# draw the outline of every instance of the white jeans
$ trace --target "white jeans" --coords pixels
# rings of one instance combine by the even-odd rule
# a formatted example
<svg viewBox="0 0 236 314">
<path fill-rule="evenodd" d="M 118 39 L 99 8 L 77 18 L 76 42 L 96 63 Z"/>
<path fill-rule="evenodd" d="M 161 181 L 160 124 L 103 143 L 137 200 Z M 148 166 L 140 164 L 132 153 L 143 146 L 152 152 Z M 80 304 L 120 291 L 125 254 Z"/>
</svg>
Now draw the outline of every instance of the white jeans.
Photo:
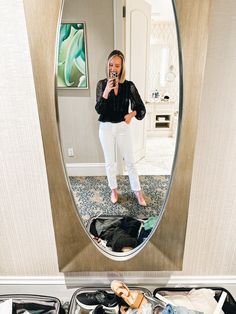
<svg viewBox="0 0 236 314">
<path fill-rule="evenodd" d="M 106 172 L 108 180 L 109 188 L 113 189 L 117 188 L 117 181 L 116 177 L 117 171 L 115 163 L 115 152 L 114 148 L 116 142 L 122 156 L 124 159 L 127 167 L 131 188 L 134 191 L 140 191 L 141 189 L 139 179 L 135 165 L 134 160 L 131 134 L 130 125 L 124 122 L 116 123 L 104 122 L 100 122 L 99 131 L 99 136 L 101 144 L 103 149 L 105 161 Z"/>
</svg>

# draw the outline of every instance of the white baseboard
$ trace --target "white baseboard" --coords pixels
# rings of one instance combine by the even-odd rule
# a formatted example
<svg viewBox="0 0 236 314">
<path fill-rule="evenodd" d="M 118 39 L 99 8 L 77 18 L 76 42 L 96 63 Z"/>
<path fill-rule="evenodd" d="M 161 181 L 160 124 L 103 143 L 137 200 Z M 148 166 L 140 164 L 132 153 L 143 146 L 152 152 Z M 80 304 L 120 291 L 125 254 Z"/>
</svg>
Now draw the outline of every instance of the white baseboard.
<svg viewBox="0 0 236 314">
<path fill-rule="evenodd" d="M 68 176 L 104 176 L 106 175 L 105 170 L 105 164 L 103 163 L 66 163 L 66 168 Z"/>
<path fill-rule="evenodd" d="M 65 285 L 65 280 L 64 276 L 0 276 L 0 285 Z"/>
<path fill-rule="evenodd" d="M 110 286 L 111 280 L 118 279 L 123 281 L 129 285 L 135 285 L 145 287 L 153 292 L 155 288 L 168 286 L 171 287 L 195 287 L 199 286 L 216 287 L 223 287 L 226 289 L 236 298 L 236 276 L 169 276 L 157 277 L 151 276 L 140 277 L 136 275 L 136 277 L 127 277 L 114 273 L 109 275 L 104 274 L 98 275 L 98 273 L 87 273 L 83 276 L 73 275 L 65 276 L 62 275 L 58 276 L 0 276 L 0 295 L 7 294 L 13 294 L 17 293 L 30 294 L 48 295 L 57 297 L 61 300 L 68 301 L 72 296 L 75 290 L 80 287 L 87 286 L 95 286 L 99 287 L 106 286 Z"/>
<path fill-rule="evenodd" d="M 105 285 L 109 284 L 113 279 L 119 279 L 124 281 L 130 284 L 159 285 L 157 286 L 163 285 L 164 286 L 168 285 L 183 286 L 216 285 L 236 285 L 236 276 L 180 276 L 158 277 L 147 277 L 149 276 L 141 277 L 137 276 L 133 277 L 118 275 L 120 276 L 112 275 L 101 275 L 91 273 L 91 276 L 82 276 L 75 275 L 66 277 L 62 275 L 58 276 L 0 276 L 0 285 L 63 285 L 70 282 L 79 286 L 84 285 L 90 285 L 95 283 L 102 283 Z"/>
</svg>

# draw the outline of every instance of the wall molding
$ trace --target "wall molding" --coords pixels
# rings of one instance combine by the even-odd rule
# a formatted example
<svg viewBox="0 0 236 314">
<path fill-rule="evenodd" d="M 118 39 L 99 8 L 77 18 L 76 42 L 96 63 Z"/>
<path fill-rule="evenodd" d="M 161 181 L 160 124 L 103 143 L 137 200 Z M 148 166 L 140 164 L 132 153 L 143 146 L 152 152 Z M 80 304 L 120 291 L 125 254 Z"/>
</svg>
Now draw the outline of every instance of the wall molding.
<svg viewBox="0 0 236 314">
<path fill-rule="evenodd" d="M 105 168 L 105 164 L 103 163 L 66 163 L 66 168 L 68 176 L 104 176 L 106 175 Z"/>
<path fill-rule="evenodd" d="M 35 286 L 40 285 L 68 285 L 79 286 L 83 285 L 87 286 L 90 285 L 94 285 L 94 281 L 97 284 L 109 285 L 110 281 L 114 279 L 119 279 L 129 284 L 148 285 L 155 285 L 159 286 L 163 285 L 178 286 L 198 286 L 202 285 L 207 286 L 207 285 L 212 286 L 236 285 L 236 276 L 172 276 L 154 277 L 153 275 L 149 275 L 153 277 L 144 276 L 146 277 L 137 276 L 135 277 L 124 276 L 117 278 L 117 276 L 111 276 L 107 275 L 99 276 L 91 274 L 91 276 L 75 276 L 69 277 L 61 275 L 59 276 L 0 276 L 0 286 L 7 285 L 31 285 Z"/>
</svg>

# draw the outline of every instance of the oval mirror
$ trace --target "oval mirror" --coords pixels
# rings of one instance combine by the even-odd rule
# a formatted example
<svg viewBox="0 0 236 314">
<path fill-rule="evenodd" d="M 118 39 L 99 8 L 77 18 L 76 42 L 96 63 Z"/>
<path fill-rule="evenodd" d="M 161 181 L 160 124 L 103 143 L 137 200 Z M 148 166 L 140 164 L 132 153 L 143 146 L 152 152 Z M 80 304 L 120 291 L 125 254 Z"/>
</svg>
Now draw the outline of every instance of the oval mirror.
<svg viewBox="0 0 236 314">
<path fill-rule="evenodd" d="M 174 167 L 180 126 L 181 106 L 180 98 L 182 85 L 180 54 L 174 4 L 172 0 L 105 0 L 99 1 L 65 0 L 58 38 L 58 57 L 57 72 L 58 120 L 62 152 L 69 182 L 79 216 L 85 229 L 98 249 L 111 258 L 120 260 L 127 259 L 138 253 L 156 229 L 164 211 Z"/>
</svg>

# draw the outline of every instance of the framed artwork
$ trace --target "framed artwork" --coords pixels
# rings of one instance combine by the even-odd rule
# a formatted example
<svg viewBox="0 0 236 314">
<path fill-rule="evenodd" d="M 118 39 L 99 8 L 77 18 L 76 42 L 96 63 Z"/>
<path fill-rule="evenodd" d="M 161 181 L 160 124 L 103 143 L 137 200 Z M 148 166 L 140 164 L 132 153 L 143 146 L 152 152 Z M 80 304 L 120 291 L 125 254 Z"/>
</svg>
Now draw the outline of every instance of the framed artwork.
<svg viewBox="0 0 236 314">
<path fill-rule="evenodd" d="M 57 88 L 76 89 L 87 89 L 88 87 L 87 55 L 86 46 L 86 34 L 85 23 L 61 23 L 60 29 L 59 40 L 58 54 L 57 77 Z"/>
</svg>

